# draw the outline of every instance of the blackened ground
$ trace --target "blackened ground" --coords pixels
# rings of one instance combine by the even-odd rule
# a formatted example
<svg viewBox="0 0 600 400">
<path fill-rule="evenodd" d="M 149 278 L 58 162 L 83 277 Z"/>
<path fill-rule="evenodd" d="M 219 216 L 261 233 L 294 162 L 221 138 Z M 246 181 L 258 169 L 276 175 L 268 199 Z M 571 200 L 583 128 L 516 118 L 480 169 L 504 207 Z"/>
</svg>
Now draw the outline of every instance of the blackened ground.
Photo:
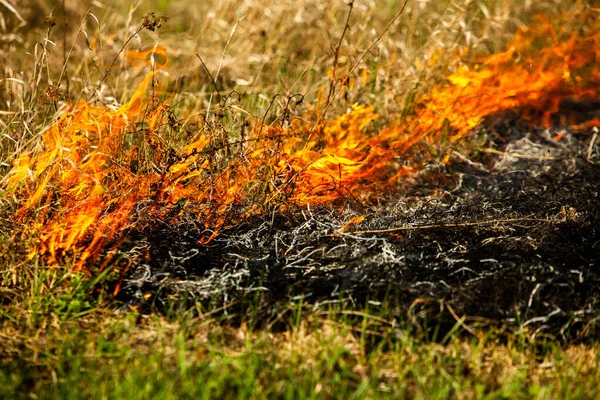
<svg viewBox="0 0 600 400">
<path fill-rule="evenodd" d="M 183 227 L 156 226 L 152 231 L 132 234 L 132 248 L 148 248 L 150 257 L 138 262 L 125 279 L 119 297 L 128 302 L 150 302 L 155 306 L 165 305 L 167 298 L 186 298 L 213 307 L 228 306 L 244 314 L 245 299 L 254 299 L 251 311 L 270 319 L 279 307 L 299 299 L 315 308 L 334 303 L 394 309 L 398 318 L 420 325 L 424 318 L 435 318 L 440 325 L 450 327 L 464 316 L 466 324 L 484 323 L 499 324 L 567 337 L 597 337 L 600 318 L 600 163 L 600 143 L 593 131 L 577 132 L 572 130 L 531 128 L 520 121 L 503 116 L 481 134 L 493 139 L 478 153 L 469 143 L 469 158 L 454 151 L 448 165 L 433 166 L 420 174 L 394 197 L 382 194 L 383 203 L 366 209 L 350 204 L 343 211 L 331 208 L 306 209 L 287 214 L 277 213 L 254 219 L 222 233 L 207 246 L 198 245 L 198 235 Z M 339 229 L 357 215 L 365 215 L 362 222 L 348 225 L 343 233 Z"/>
</svg>

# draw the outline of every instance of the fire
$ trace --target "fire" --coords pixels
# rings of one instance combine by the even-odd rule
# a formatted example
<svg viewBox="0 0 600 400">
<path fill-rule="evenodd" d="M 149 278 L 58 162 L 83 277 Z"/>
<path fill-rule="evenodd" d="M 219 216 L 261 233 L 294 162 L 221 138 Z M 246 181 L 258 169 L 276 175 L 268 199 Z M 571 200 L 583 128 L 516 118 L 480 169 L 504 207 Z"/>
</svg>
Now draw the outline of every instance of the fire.
<svg viewBox="0 0 600 400">
<path fill-rule="evenodd" d="M 44 134 L 38 147 L 18 158 L 2 185 L 18 199 L 20 207 L 14 218 L 27 224 L 30 230 L 39 236 L 38 246 L 30 253 L 42 255 L 50 265 L 70 256 L 76 268 L 88 268 L 102 257 L 106 263 L 131 230 L 143 230 L 155 223 L 175 224 L 190 218 L 201 223 L 206 230 L 197 232 L 201 243 L 207 243 L 224 228 L 269 207 L 301 206 L 347 200 L 366 202 L 381 196 L 381 191 L 392 189 L 420 166 L 409 157 L 417 142 L 435 143 L 445 138 L 449 146 L 465 137 L 488 117 L 515 109 L 531 124 L 550 126 L 557 123 L 573 126 L 577 121 L 557 120 L 562 102 L 569 99 L 598 99 L 600 90 L 600 71 L 597 64 L 600 53 L 600 25 L 591 15 L 578 14 L 552 19 L 541 14 L 533 27 L 520 29 L 506 51 L 465 64 L 429 93 L 417 100 L 417 112 L 379 131 L 373 131 L 369 126 L 378 116 L 372 107 L 357 105 L 349 112 L 335 119 L 326 121 L 315 128 L 295 120 L 290 126 L 264 126 L 257 122 L 245 140 L 237 142 L 201 131 L 202 120 L 193 115 L 184 120 L 188 126 L 197 123 L 198 131 L 185 145 L 176 145 L 165 140 L 165 134 L 182 135 L 168 105 L 148 94 L 156 76 L 167 64 L 166 50 L 159 46 L 147 52 L 127 52 L 125 57 L 132 62 L 142 60 L 152 65 L 152 72 L 143 80 L 130 100 L 117 109 L 94 106 L 82 100 L 70 106 Z M 556 32 L 559 26 L 570 26 L 573 32 Z"/>
</svg>

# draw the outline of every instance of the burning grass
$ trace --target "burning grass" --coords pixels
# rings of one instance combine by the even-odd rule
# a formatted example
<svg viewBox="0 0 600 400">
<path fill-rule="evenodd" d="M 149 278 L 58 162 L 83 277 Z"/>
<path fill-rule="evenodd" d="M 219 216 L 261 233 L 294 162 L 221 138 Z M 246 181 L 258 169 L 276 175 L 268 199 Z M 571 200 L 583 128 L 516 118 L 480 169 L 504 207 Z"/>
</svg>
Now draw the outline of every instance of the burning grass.
<svg viewBox="0 0 600 400">
<path fill-rule="evenodd" d="M 311 114 L 299 119 L 286 116 L 267 125 L 264 120 L 253 120 L 249 131 L 233 135 L 213 127 L 201 113 L 176 118 L 156 79 L 167 66 L 167 50 L 161 46 L 142 52 L 127 51 L 127 59 L 144 59 L 152 70 L 143 80 L 130 100 L 118 107 L 95 106 L 84 100 L 65 104 L 57 121 L 44 132 L 42 142 L 17 157 L 11 170 L 3 180 L 4 190 L 20 204 L 13 221 L 26 225 L 27 232 L 40 238 L 29 256 L 41 255 L 49 264 L 59 263 L 66 257 L 73 258 L 76 269 L 104 268 L 132 230 L 141 230 L 157 221 L 176 226 L 191 217 L 199 221 L 199 245 L 208 243 L 221 231 L 255 214 L 316 204 L 354 202 L 363 206 L 386 199 L 380 193 L 397 191 L 401 181 L 423 168 L 434 150 L 448 155 L 453 147 L 487 119 L 510 110 L 518 113 L 532 125 L 571 127 L 582 122 L 560 107 L 567 101 L 597 100 L 600 89 L 600 72 L 596 61 L 600 53 L 600 39 L 596 12 L 592 10 L 553 16 L 538 13 L 530 26 L 519 29 L 505 52 L 461 63 L 457 70 L 428 93 L 415 99 L 412 110 L 382 129 L 374 128 L 372 122 L 378 117 L 372 107 L 357 104 L 340 117 L 320 122 L 326 104 L 318 105 Z M 288 114 L 301 95 L 288 97 L 284 110 Z M 467 60 L 468 48 L 455 57 Z M 429 145 L 416 150 L 416 144 L 424 142 Z"/>
</svg>

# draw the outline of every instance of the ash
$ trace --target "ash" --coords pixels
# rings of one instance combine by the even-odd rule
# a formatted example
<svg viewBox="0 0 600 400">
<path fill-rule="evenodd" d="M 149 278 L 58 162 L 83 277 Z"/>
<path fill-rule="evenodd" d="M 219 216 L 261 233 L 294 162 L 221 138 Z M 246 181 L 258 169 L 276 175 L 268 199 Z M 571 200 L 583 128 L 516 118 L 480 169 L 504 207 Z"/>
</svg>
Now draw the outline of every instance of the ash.
<svg viewBox="0 0 600 400">
<path fill-rule="evenodd" d="M 221 234 L 208 245 L 199 245 L 197 221 L 175 227 L 162 224 L 147 232 L 132 232 L 130 246 L 122 251 L 130 254 L 145 248 L 150 253 L 144 262 L 141 256 L 124 281 L 119 296 L 126 304 L 147 302 L 159 308 L 176 298 L 226 312 L 247 312 L 249 308 L 269 319 L 283 306 L 301 301 L 313 310 L 341 303 L 345 306 L 393 309 L 397 318 L 421 326 L 426 317 L 451 327 L 460 319 L 466 324 L 501 324 L 546 334 L 582 337 L 596 336 L 600 313 L 600 144 L 596 130 L 533 129 L 504 116 L 491 125 L 493 141 L 480 151 L 453 152 L 448 165 L 432 165 L 394 193 L 382 194 L 380 203 L 366 207 L 350 201 L 344 208 L 312 207 L 285 213 L 275 212 L 248 220 Z M 351 223 L 356 216 L 365 216 L 361 222 Z"/>
</svg>

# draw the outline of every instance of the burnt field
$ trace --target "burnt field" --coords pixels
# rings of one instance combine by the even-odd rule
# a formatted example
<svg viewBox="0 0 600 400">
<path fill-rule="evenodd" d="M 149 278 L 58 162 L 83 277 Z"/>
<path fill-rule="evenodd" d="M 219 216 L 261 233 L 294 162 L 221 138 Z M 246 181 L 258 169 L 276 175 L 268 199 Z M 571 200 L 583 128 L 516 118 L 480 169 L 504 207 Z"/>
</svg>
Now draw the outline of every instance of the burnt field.
<svg viewBox="0 0 600 400">
<path fill-rule="evenodd" d="M 600 10 L 593 0 L 506 1 L 502 0 L 273 0 L 136 1 L 0 0 L 0 398 L 21 399 L 97 398 L 101 399 L 260 398 L 291 399 L 471 398 L 600 399 Z"/>
<path fill-rule="evenodd" d="M 272 324 L 288 304 L 301 302 L 313 310 L 326 310 L 332 305 L 355 308 L 386 309 L 400 321 L 407 320 L 420 332 L 442 328 L 446 330 L 458 324 L 468 331 L 474 326 L 501 326 L 524 329 L 532 335 L 547 334 L 569 340 L 596 337 L 600 312 L 600 145 L 596 129 L 540 128 L 532 126 L 513 114 L 490 118 L 482 130 L 493 139 L 489 146 L 469 159 L 454 151 L 446 164 L 432 164 L 396 191 L 383 192 L 379 204 L 364 204 L 346 198 L 346 207 L 311 207 L 293 212 L 277 212 L 255 217 L 221 233 L 209 245 L 198 245 L 204 234 L 193 216 L 176 227 L 156 221 L 145 230 L 130 232 L 130 244 L 121 250 L 124 256 L 145 249 L 146 257 L 139 257 L 124 278 L 117 298 L 128 305 L 137 305 L 141 312 L 164 309 L 176 299 L 189 305 L 197 303 L 226 312 L 248 315 L 250 309 L 262 324 Z M 564 109 L 571 113 L 575 108 L 582 123 L 600 114 L 597 103 L 567 102 Z"/>
</svg>

